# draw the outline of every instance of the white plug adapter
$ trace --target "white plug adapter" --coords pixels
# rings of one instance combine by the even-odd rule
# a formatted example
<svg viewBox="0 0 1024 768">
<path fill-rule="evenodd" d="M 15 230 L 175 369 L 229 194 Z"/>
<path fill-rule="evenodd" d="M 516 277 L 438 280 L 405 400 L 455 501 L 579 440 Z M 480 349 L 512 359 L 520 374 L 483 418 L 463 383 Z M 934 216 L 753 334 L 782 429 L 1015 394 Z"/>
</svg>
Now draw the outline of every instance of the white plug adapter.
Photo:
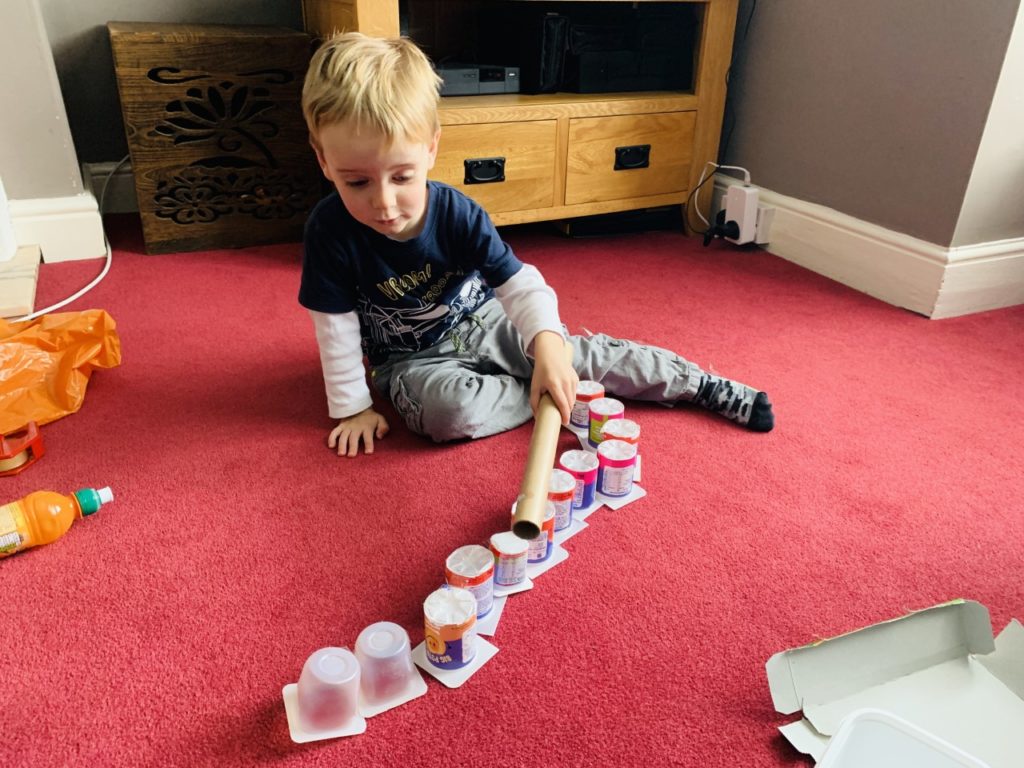
<svg viewBox="0 0 1024 768">
<path fill-rule="evenodd" d="M 756 232 L 754 240 L 755 244 L 762 245 L 766 244 L 770 242 L 770 230 L 776 211 L 775 207 L 767 206 L 763 204 L 758 205 Z"/>
<path fill-rule="evenodd" d="M 757 233 L 758 203 L 758 188 L 746 185 L 734 184 L 729 186 L 725 194 L 724 207 L 726 223 L 735 222 L 738 228 L 738 234 L 735 238 L 726 236 L 724 239 L 735 244 L 744 244 L 753 242 Z"/>
</svg>

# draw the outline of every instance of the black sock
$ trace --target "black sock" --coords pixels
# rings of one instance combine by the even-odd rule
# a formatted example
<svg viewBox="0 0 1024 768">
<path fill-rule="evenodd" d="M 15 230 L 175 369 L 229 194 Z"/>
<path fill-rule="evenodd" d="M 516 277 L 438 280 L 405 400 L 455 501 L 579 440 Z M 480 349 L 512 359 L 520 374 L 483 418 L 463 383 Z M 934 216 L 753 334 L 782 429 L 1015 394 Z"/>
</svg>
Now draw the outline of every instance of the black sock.
<svg viewBox="0 0 1024 768">
<path fill-rule="evenodd" d="M 765 392 L 755 390 L 743 384 L 708 373 L 704 373 L 694 402 L 735 422 L 753 431 L 764 432 L 771 431 L 774 425 L 774 417 L 771 405 Z"/>
</svg>

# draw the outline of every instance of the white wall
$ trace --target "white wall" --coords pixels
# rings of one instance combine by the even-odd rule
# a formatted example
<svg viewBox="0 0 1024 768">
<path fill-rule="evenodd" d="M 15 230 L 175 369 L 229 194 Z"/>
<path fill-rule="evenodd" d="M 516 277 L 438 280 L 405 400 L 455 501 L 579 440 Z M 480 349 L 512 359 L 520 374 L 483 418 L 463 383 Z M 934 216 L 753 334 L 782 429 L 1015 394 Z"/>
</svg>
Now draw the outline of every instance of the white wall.
<svg viewBox="0 0 1024 768">
<path fill-rule="evenodd" d="M 944 247 L 952 243 L 988 117 L 1022 0 L 858 0 L 843 2 L 812 0 L 741 1 L 737 27 L 737 57 L 731 70 L 722 162 L 749 168 L 755 184 L 793 198 L 828 207 L 873 224 Z M 751 10 L 755 14 L 744 38 Z M 999 239 L 1024 235 L 1022 230 Z M 1024 76 L 1016 73 L 1017 87 Z"/>
<path fill-rule="evenodd" d="M 0 70 L 4 75 L 0 80 L 0 108 L 4 116 L 0 123 L 0 173 L 3 177 L 8 197 L 13 200 L 65 197 L 82 193 L 82 181 L 52 56 L 37 0 L 4 0 L 0 5 Z"/>
<path fill-rule="evenodd" d="M 11 259 L 14 255 L 17 249 L 17 245 L 12 225 L 10 219 L 8 202 L 2 180 L 0 178 L 0 264 Z"/>
<path fill-rule="evenodd" d="M 85 193 L 50 46 L 37 0 L 4 0 L 0 5 L 0 70 L 6 74 L 0 80 L 0 169 L 9 199 L 8 210 L 18 246 L 38 245 L 45 262 L 99 257 L 105 254 L 102 221 L 93 195 Z"/>
<path fill-rule="evenodd" d="M 953 238 L 953 247 L 1024 237 L 1024 3 L 1019 9 L 963 203 Z"/>
</svg>

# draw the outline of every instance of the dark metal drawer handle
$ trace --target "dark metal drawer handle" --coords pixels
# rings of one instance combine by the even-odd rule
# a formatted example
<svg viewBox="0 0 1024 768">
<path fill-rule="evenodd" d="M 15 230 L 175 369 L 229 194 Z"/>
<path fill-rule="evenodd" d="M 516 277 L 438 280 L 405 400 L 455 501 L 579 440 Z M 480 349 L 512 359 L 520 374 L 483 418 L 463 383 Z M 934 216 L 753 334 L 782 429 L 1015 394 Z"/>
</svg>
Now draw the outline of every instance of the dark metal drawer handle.
<svg viewBox="0 0 1024 768">
<path fill-rule="evenodd" d="M 464 164 L 465 172 L 464 185 L 501 182 L 505 180 L 504 170 L 505 166 L 505 158 L 501 157 L 489 158 L 465 159 Z"/>
<path fill-rule="evenodd" d="M 615 160 L 614 171 L 645 168 L 649 167 L 649 163 L 651 145 L 647 144 L 643 145 L 625 146 L 615 148 Z"/>
</svg>

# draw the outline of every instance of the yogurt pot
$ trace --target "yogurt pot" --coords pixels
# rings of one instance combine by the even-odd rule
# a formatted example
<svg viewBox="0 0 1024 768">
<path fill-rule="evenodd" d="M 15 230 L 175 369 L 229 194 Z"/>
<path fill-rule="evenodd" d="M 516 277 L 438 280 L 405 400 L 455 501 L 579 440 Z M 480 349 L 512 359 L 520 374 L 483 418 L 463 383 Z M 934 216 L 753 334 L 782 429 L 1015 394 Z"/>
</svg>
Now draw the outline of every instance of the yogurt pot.
<svg viewBox="0 0 1024 768">
<path fill-rule="evenodd" d="M 434 591 L 423 601 L 426 655 L 430 663 L 442 669 L 456 669 L 466 666 L 474 659 L 476 651 L 476 599 L 470 591 L 461 588 L 444 586 Z"/>
<path fill-rule="evenodd" d="M 640 436 L 640 425 L 636 422 L 626 418 L 607 420 L 601 429 L 602 439 L 616 439 L 638 445 Z"/>
<path fill-rule="evenodd" d="M 298 718 L 302 729 L 308 733 L 337 729 L 345 726 L 357 714 L 358 698 L 360 687 L 360 666 L 354 654 L 346 648 L 326 647 L 315 651 L 305 662 L 296 687 Z"/>
<path fill-rule="evenodd" d="M 542 562 L 550 556 L 554 543 L 555 520 L 556 510 L 554 505 L 549 499 L 545 504 L 545 510 L 540 532 L 534 539 L 527 540 L 528 545 L 527 562 L 532 563 Z M 514 524 L 516 509 L 515 503 L 512 509 L 512 520 Z"/>
<path fill-rule="evenodd" d="M 388 701 L 400 695 L 406 690 L 416 674 L 411 655 L 411 649 L 408 634 L 400 625 L 387 621 L 380 621 L 366 627 L 358 636 L 355 647 L 355 655 L 361 668 L 361 690 L 365 701 L 373 706 Z"/>
<path fill-rule="evenodd" d="M 589 417 L 588 445 L 595 450 L 602 440 L 602 429 L 608 420 L 624 418 L 625 405 L 620 401 L 613 398 L 603 397 L 590 402 Z"/>
<path fill-rule="evenodd" d="M 525 581 L 526 575 L 527 556 L 529 545 L 527 541 L 520 538 L 511 531 L 493 534 L 490 540 L 490 549 L 494 556 L 494 581 L 496 586 L 507 587 L 518 585 Z"/>
<path fill-rule="evenodd" d="M 554 531 L 560 531 L 572 526 L 572 509 L 576 486 L 576 477 L 562 469 L 554 468 L 551 473 L 548 498 L 554 508 Z"/>
<path fill-rule="evenodd" d="M 494 557 L 487 548 L 479 545 L 468 545 L 457 548 L 446 560 L 445 571 L 446 581 L 449 585 L 466 589 L 472 592 L 477 602 L 477 619 L 485 616 L 491 609 L 493 604 L 494 570 Z"/>
<path fill-rule="evenodd" d="M 576 484 L 572 506 L 573 510 L 585 509 L 593 503 L 599 466 L 598 456 L 588 451 L 578 449 L 565 451 L 559 458 L 559 468 L 565 471 L 575 478 Z"/>
<path fill-rule="evenodd" d="M 598 382 L 587 380 L 580 380 L 577 386 L 576 399 L 570 417 L 571 426 L 581 429 L 589 428 L 590 419 L 589 408 L 591 402 L 605 396 L 604 386 Z"/>
<path fill-rule="evenodd" d="M 597 491 L 603 495 L 611 497 L 620 497 L 627 496 L 632 490 L 637 454 L 637 448 L 635 444 L 619 440 L 605 440 L 598 447 L 599 470 L 597 484 Z"/>
</svg>

